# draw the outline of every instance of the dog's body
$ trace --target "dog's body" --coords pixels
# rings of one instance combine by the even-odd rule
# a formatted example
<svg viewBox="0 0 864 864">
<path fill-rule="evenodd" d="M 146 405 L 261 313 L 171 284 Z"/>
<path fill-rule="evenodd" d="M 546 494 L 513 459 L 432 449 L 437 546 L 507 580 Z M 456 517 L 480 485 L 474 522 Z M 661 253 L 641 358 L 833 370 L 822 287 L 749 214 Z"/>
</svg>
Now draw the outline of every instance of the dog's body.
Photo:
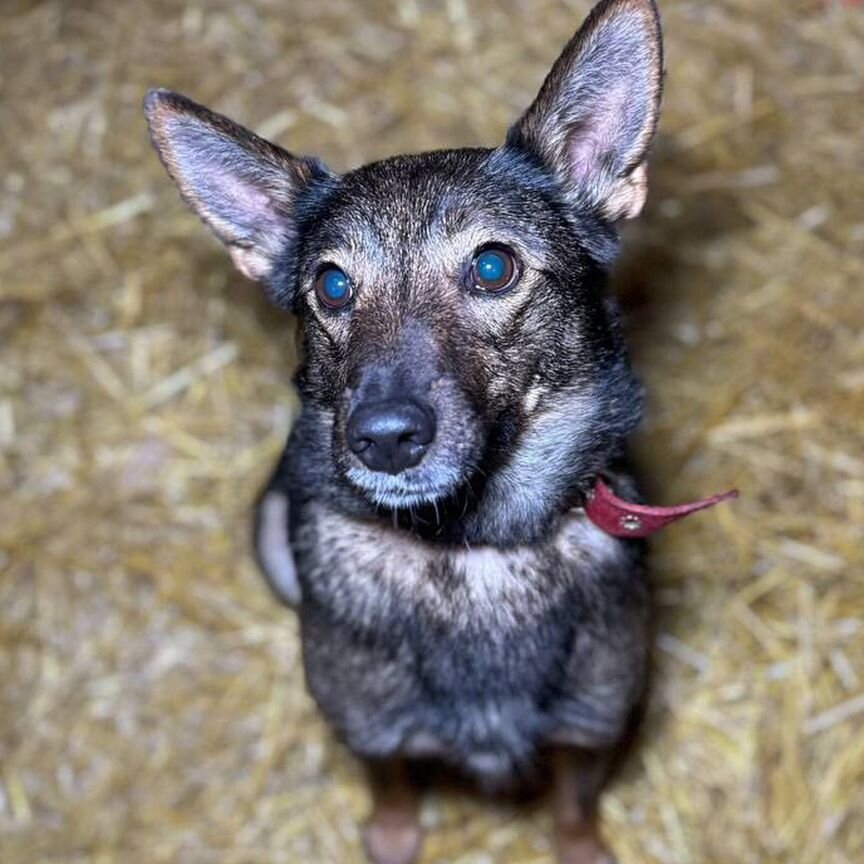
<svg viewBox="0 0 864 864">
<path fill-rule="evenodd" d="M 605 292 L 605 273 L 618 247 L 614 222 L 637 214 L 645 197 L 645 156 L 656 124 L 662 65 L 657 14 L 651 0 L 604 0 L 566 48 L 531 107 L 498 149 L 456 150 L 389 159 L 337 177 L 315 160 L 295 157 L 188 100 L 159 90 L 146 102 L 154 144 L 185 197 L 224 242 L 243 273 L 266 283 L 274 300 L 298 312 L 303 335 L 303 358 L 296 382 L 304 404 L 277 470 L 260 501 L 255 535 L 259 559 L 276 593 L 300 612 L 306 680 L 320 708 L 353 750 L 382 767 L 367 846 L 375 862 L 412 861 L 420 837 L 405 777 L 391 767 L 415 756 L 442 756 L 491 786 L 528 771 L 542 747 L 563 749 L 556 807 L 562 862 L 596 862 L 604 854 L 588 828 L 610 750 L 621 738 L 644 692 L 648 595 L 638 542 L 613 538 L 587 520 L 580 506 L 600 473 L 627 498 L 636 494 L 622 461 L 625 440 L 639 420 L 642 393 L 629 368 L 614 301 Z M 587 766 L 592 779 L 576 785 L 571 778 L 576 753 L 602 753 Z"/>
<path fill-rule="evenodd" d="M 276 474 L 261 506 L 271 505 L 275 495 L 292 495 L 292 545 L 303 598 L 299 606 L 307 683 L 322 710 L 354 752 L 375 759 L 394 755 L 442 757 L 492 786 L 530 769 L 540 746 L 557 743 L 604 750 L 619 741 L 642 692 L 645 668 L 646 589 L 638 562 L 639 544 L 610 537 L 588 521 L 580 510 L 560 515 L 545 541 L 503 548 L 488 544 L 464 545 L 429 541 L 384 521 L 352 516 L 328 501 L 297 494 L 288 470 Z M 286 458 L 303 460 L 302 438 L 295 435 Z"/>
</svg>

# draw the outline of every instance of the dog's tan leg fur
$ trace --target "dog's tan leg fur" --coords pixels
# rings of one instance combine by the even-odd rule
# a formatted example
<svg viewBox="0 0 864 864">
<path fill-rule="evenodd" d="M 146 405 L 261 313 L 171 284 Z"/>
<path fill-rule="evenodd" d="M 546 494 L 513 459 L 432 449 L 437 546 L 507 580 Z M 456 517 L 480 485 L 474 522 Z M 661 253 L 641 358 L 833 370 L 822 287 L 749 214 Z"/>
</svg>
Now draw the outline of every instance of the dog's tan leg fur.
<svg viewBox="0 0 864 864">
<path fill-rule="evenodd" d="M 553 814 L 556 847 L 559 864 L 615 864 L 615 860 L 602 843 L 597 832 L 597 798 L 607 777 L 610 755 L 603 753 L 593 753 L 575 748 L 559 747 L 553 753 Z"/>
<path fill-rule="evenodd" d="M 409 775 L 407 762 L 401 757 L 369 763 L 370 782 L 372 797 L 372 813 L 364 829 L 363 839 L 367 855 L 372 864 L 412 864 L 418 857 L 422 840 L 422 832 L 419 820 L 419 794 Z"/>
</svg>

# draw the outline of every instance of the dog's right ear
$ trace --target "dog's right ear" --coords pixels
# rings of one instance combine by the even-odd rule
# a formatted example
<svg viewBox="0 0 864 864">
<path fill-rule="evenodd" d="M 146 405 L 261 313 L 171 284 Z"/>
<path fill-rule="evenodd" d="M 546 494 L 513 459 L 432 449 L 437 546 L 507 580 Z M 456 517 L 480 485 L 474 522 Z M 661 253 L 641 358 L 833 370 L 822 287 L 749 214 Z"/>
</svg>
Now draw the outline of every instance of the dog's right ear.
<svg viewBox="0 0 864 864">
<path fill-rule="evenodd" d="M 646 195 L 646 158 L 658 119 L 661 98 L 663 57 L 659 16 L 654 0 L 601 0 L 562 52 L 542 86 L 537 98 L 509 133 L 508 144 L 531 153 L 555 173 L 567 197 L 592 208 L 612 222 L 639 214 Z"/>
<path fill-rule="evenodd" d="M 236 266 L 250 279 L 268 283 L 277 260 L 290 252 L 290 245 L 296 238 L 296 202 L 305 187 L 333 176 L 317 160 L 297 157 L 259 137 L 243 127 L 179 94 L 164 90 L 150 90 L 145 99 L 145 111 L 153 144 L 165 168 L 178 187 L 183 198 L 227 247 Z"/>
</svg>

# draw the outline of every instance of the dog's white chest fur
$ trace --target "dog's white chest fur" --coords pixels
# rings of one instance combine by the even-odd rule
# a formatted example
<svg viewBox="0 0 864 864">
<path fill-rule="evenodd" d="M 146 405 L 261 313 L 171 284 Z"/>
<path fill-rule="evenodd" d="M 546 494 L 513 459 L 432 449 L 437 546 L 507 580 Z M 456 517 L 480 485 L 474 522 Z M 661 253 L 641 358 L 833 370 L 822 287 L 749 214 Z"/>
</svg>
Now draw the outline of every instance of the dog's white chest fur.
<svg viewBox="0 0 864 864">
<path fill-rule="evenodd" d="M 395 602 L 421 606 L 436 617 L 443 617 L 456 626 L 488 617 L 502 624 L 514 624 L 520 606 L 547 589 L 542 574 L 552 554 L 577 578 L 588 578 L 622 554 L 620 542 L 598 529 L 577 511 L 567 515 L 552 541 L 537 547 L 498 548 L 493 546 L 457 547 L 437 546 L 381 524 L 354 520 L 316 504 L 306 529 L 294 541 L 295 547 L 315 546 L 311 558 L 315 563 L 305 579 L 327 588 L 327 599 L 341 606 L 353 605 L 340 611 L 363 620 L 375 615 L 375 610 Z M 260 503 L 257 536 L 258 556 L 274 589 L 290 606 L 301 602 L 302 590 L 288 533 L 288 504 L 286 498 L 271 491 Z"/>
</svg>

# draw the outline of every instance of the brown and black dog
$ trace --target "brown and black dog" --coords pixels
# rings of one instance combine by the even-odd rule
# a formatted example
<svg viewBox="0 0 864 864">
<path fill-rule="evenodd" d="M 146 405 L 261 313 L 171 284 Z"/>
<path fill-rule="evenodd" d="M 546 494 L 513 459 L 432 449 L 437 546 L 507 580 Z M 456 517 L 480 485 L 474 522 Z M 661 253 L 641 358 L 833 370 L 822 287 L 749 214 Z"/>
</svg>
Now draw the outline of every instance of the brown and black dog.
<svg viewBox="0 0 864 864">
<path fill-rule="evenodd" d="M 307 683 L 319 707 L 350 748 L 372 766 L 374 810 L 364 839 L 376 864 L 413 861 L 420 846 L 417 800 L 405 762 L 429 755 L 453 763 L 490 787 L 530 774 L 540 751 L 555 752 L 555 811 L 560 861 L 593 864 L 607 859 L 592 823 L 610 759 L 642 698 L 646 679 L 648 598 L 639 542 L 611 537 L 586 519 L 581 504 L 600 473 L 627 498 L 635 495 L 624 461 L 625 441 L 641 417 L 641 390 L 631 371 L 605 275 L 617 251 L 617 222 L 638 215 L 646 195 L 646 158 L 658 118 L 663 77 L 659 16 L 652 0 L 603 0 L 564 49 L 533 103 L 498 148 L 450 150 L 392 158 L 337 175 L 315 159 L 295 156 L 182 96 L 158 89 L 147 94 L 146 111 L 155 148 L 185 199 L 226 245 L 240 271 L 264 284 L 274 302 L 296 312 L 304 348 L 297 378 L 303 408 L 257 512 L 256 543 L 260 563 L 276 593 L 299 612 Z"/>
</svg>

